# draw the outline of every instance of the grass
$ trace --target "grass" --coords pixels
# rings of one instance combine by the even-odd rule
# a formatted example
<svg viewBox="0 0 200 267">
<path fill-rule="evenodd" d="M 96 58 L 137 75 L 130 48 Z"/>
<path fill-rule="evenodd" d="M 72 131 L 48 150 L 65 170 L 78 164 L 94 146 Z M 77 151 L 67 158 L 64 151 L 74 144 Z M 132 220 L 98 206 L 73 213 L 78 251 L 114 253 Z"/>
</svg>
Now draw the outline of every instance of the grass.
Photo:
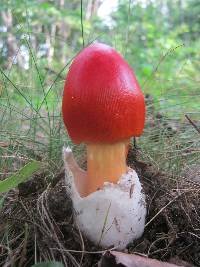
<svg viewBox="0 0 200 267">
<path fill-rule="evenodd" d="M 8 154 L 8 159 L 2 162 L 2 169 L 10 167 L 11 160 L 9 156 L 15 154 L 17 158 L 21 157 L 28 158 L 37 158 L 42 154 L 43 160 L 48 159 L 55 169 L 60 159 L 55 160 L 61 148 L 63 142 L 69 142 L 63 129 L 61 115 L 61 101 L 63 82 L 59 80 L 59 75 L 68 65 L 64 66 L 60 73 L 56 76 L 49 75 L 42 70 L 39 70 L 35 59 L 33 56 L 34 65 L 31 69 L 22 73 L 14 66 L 9 72 L 8 74 L 2 71 L 2 76 L 1 105 L 1 124 L 2 126 L 0 131 L 1 137 L 1 141 L 8 145 L 1 147 L 1 154 Z"/>
<path fill-rule="evenodd" d="M 1 177 L 4 178 L 14 172 L 22 166 L 29 160 L 36 159 L 41 159 L 46 162 L 51 178 L 61 168 L 62 164 L 61 155 L 61 151 L 63 144 L 71 145 L 77 153 L 78 158 L 83 147 L 74 146 L 68 137 L 62 121 L 61 110 L 62 93 L 64 84 L 64 78 L 73 57 L 66 62 L 68 63 L 55 73 L 49 70 L 49 67 L 44 65 L 43 61 L 36 58 L 27 39 L 26 43 L 29 49 L 30 56 L 32 63 L 30 69 L 22 71 L 14 65 L 8 70 L 1 70 L 1 75 L 0 108 L 1 112 L 0 119 L 1 124 L 0 135 Z M 199 140 L 199 135 L 192 126 L 185 118 L 186 113 L 193 119 L 198 119 L 200 111 L 200 107 L 198 99 L 199 83 L 195 68 L 199 67 L 196 61 L 185 64 L 181 67 L 173 73 L 172 77 L 166 77 L 166 68 L 168 65 L 168 57 L 175 53 L 175 49 L 183 49 L 185 47 L 170 49 L 156 65 L 152 73 L 148 78 L 144 78 L 143 89 L 147 94 L 147 117 L 145 130 L 143 135 L 139 141 L 139 145 L 146 156 L 146 160 L 153 162 L 159 168 L 177 175 L 183 169 L 191 164 L 198 163 L 200 159 L 198 151 L 200 145 Z"/>
</svg>

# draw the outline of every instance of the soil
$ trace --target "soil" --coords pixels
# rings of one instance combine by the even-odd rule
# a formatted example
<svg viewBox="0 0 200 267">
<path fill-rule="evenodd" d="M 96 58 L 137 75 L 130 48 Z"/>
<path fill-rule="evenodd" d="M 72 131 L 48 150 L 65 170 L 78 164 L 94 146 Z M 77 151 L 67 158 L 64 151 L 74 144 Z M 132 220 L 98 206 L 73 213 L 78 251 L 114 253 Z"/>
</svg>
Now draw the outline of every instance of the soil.
<svg viewBox="0 0 200 267">
<path fill-rule="evenodd" d="M 64 182 L 64 173 L 62 170 L 55 178 L 51 185 L 44 181 L 45 174 L 35 176 L 30 180 L 24 184 L 20 185 L 18 189 L 10 191 L 7 195 L 2 209 L 0 215 L 0 237 L 3 242 L 0 246 L 0 266 L 31 266 L 35 260 L 39 261 L 52 260 L 62 261 L 65 266 L 96 266 L 101 256 L 101 248 L 94 247 L 79 231 L 73 221 L 72 212 L 72 205 L 70 200 L 66 194 Z M 128 165 L 135 169 L 140 177 L 147 198 L 148 212 L 144 234 L 140 239 L 128 246 L 125 252 L 132 253 L 144 254 L 152 258 L 181 264 L 185 261 L 191 266 L 200 266 L 200 184 L 182 177 L 178 178 L 174 178 L 165 173 L 160 172 L 151 165 L 140 160 L 140 150 L 131 148 L 128 155 Z"/>
</svg>

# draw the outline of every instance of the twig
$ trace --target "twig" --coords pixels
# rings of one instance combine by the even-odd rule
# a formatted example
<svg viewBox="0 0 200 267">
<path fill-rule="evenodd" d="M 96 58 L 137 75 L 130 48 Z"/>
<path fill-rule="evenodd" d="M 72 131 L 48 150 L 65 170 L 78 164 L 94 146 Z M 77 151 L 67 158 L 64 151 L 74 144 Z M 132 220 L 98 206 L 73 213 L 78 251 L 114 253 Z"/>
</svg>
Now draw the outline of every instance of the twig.
<svg viewBox="0 0 200 267">
<path fill-rule="evenodd" d="M 186 118 L 189 122 L 195 129 L 200 135 L 200 130 L 194 122 L 190 119 L 188 115 L 185 115 Z"/>
<path fill-rule="evenodd" d="M 92 251 L 78 250 L 66 249 L 68 250 L 56 248 L 51 248 L 52 250 L 56 250 L 66 252 L 74 253 L 83 254 L 81 253 L 88 254 L 103 254 L 107 252 L 108 251 L 107 249 L 98 251 Z M 116 247 L 112 247 L 114 248 L 109 249 L 109 251 L 112 251 L 118 248 Z"/>
<path fill-rule="evenodd" d="M 28 235 L 28 224 L 25 224 L 25 232 L 23 244 L 22 246 L 20 258 L 18 266 L 21 267 L 23 267 L 26 260 L 27 252 Z"/>
<path fill-rule="evenodd" d="M 158 215 L 170 205 L 179 197 L 184 193 L 180 193 L 182 194 L 178 195 L 170 201 L 156 213 L 156 215 L 151 218 L 145 225 L 145 229 Z"/>
<path fill-rule="evenodd" d="M 63 167 L 60 172 L 55 176 L 51 182 L 51 186 L 54 187 L 56 186 L 61 179 L 65 176 L 64 169 Z"/>
</svg>

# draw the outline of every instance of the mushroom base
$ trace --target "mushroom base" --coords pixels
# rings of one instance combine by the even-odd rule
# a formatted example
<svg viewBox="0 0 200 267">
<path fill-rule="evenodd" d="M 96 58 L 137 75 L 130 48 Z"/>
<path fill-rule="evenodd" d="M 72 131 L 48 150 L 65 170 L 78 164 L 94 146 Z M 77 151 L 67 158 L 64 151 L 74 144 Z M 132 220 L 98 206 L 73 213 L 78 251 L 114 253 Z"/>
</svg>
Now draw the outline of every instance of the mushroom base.
<svg viewBox="0 0 200 267">
<path fill-rule="evenodd" d="M 105 183 L 101 189 L 92 193 L 85 197 L 81 197 L 76 187 L 74 176 L 74 170 L 82 175 L 83 170 L 75 169 L 77 165 L 74 159 L 70 148 L 64 148 L 63 153 L 65 168 L 65 179 L 67 191 L 72 200 L 74 211 L 74 217 L 78 226 L 84 235 L 96 245 L 105 248 L 114 247 L 118 249 L 124 249 L 129 243 L 138 238 L 143 234 L 146 214 L 146 206 L 145 199 L 139 179 L 135 171 L 130 168 L 127 174 L 122 175 L 117 184 L 109 183 Z"/>
</svg>

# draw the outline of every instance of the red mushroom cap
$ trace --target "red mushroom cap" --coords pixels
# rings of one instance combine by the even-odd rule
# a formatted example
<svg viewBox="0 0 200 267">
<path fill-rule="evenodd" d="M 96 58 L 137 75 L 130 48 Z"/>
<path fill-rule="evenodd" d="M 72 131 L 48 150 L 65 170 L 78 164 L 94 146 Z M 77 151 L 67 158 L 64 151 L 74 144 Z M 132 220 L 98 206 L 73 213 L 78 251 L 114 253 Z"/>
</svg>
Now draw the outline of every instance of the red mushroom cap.
<svg viewBox="0 0 200 267">
<path fill-rule="evenodd" d="M 109 143 L 118 142 L 133 136 L 141 136 L 144 127 L 145 115 L 145 108 L 144 97 L 141 91 L 133 71 L 126 61 L 112 48 L 104 44 L 98 43 L 89 46 L 83 49 L 74 60 L 70 67 L 69 71 L 66 78 L 62 106 L 63 117 L 64 123 L 73 142 L 78 143 L 84 142 L 87 143 Z"/>
</svg>

